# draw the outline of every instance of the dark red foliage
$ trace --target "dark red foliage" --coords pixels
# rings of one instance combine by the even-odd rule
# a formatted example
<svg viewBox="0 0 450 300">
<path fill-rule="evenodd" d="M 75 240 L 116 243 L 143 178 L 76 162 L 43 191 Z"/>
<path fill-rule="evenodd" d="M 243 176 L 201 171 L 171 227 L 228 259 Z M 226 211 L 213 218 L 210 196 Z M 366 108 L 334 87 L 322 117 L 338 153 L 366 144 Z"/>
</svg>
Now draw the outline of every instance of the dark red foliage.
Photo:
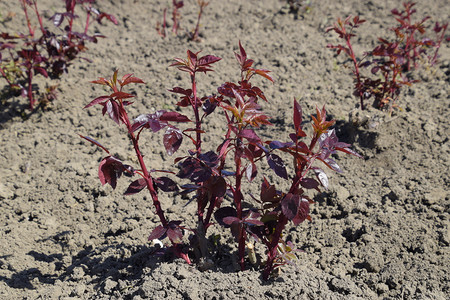
<svg viewBox="0 0 450 300">
<path fill-rule="evenodd" d="M 344 20 L 339 19 L 332 27 L 327 28 L 327 32 L 332 30 L 337 33 L 339 37 L 345 41 L 345 45 L 328 45 L 329 49 L 334 49 L 338 55 L 343 52 L 353 60 L 353 73 L 355 78 L 354 95 L 359 96 L 361 109 L 364 109 L 364 101 L 374 96 L 374 105 L 380 108 L 390 108 L 396 107 L 402 86 L 409 86 L 418 81 L 409 79 L 408 72 L 417 68 L 421 59 L 426 58 L 432 66 L 436 63 L 441 43 L 446 40 L 445 35 L 448 23 L 441 27 L 437 21 L 433 30 L 437 36 L 434 41 L 427 37 L 423 37 L 426 31 L 425 22 L 431 18 L 427 16 L 418 21 L 413 23 L 412 16 L 417 12 L 414 8 L 415 3 L 411 2 L 403 3 L 404 10 L 395 9 L 391 11 L 399 25 L 391 29 L 395 34 L 396 38 L 391 41 L 382 37 L 378 38 L 378 45 L 371 51 L 366 52 L 361 58 L 357 57 L 353 50 L 351 40 L 356 35 L 354 30 L 366 21 L 357 16 L 352 19 L 348 17 Z M 364 68 L 370 68 L 370 73 L 363 75 L 360 71 Z M 434 48 L 434 54 L 428 54 Z"/>
<path fill-rule="evenodd" d="M 361 157 L 346 144 L 339 142 L 334 130 L 329 128 L 335 123 L 328 118 L 325 107 L 316 109 L 316 115 L 312 117 L 312 134 L 309 144 L 302 140 L 307 135 L 303 128 L 303 114 L 300 104 L 294 99 L 293 106 L 293 131 L 287 135 L 288 141 L 271 140 L 265 142 L 258 133 L 258 128 L 265 125 L 271 125 L 258 100 L 268 101 L 261 89 L 250 82 L 255 74 L 273 82 L 268 70 L 252 68 L 253 60 L 249 59 L 241 43 L 239 43 L 239 52 L 235 53 L 240 69 L 240 78 L 235 82 L 226 82 L 217 88 L 217 95 L 198 96 L 197 91 L 197 78 L 200 73 L 213 72 L 212 65 L 221 59 L 211 55 L 203 56 L 188 50 L 186 59 L 177 58 L 172 66 L 190 74 L 191 84 L 189 88 L 175 87 L 169 91 L 182 96 L 177 105 L 180 110 L 189 109 L 192 119 L 177 111 L 160 110 L 150 114 L 142 114 L 130 122 L 126 108 L 133 103 L 127 101 L 132 95 L 123 91 L 123 87 L 129 83 L 144 83 L 139 79 L 127 74 L 120 81 L 116 70 L 110 79 L 100 78 L 92 83 L 108 86 L 112 93 L 95 98 L 85 108 L 99 104 L 113 121 L 126 126 L 139 163 L 139 168 L 134 169 L 110 155 L 102 160 L 99 169 L 99 176 L 102 184 L 108 183 L 115 189 L 119 177 L 124 173 L 141 176 L 129 184 L 125 195 L 135 194 L 145 189 L 149 191 L 157 214 L 161 223 L 149 235 L 149 240 L 169 238 L 174 254 L 190 262 L 189 256 L 181 250 L 185 232 L 192 232 L 189 247 L 200 255 L 197 260 L 208 255 L 207 229 L 212 225 L 211 218 L 215 218 L 218 224 L 230 229 L 238 245 L 239 262 L 241 269 L 245 269 L 245 247 L 250 238 L 261 243 L 266 247 L 267 259 L 264 265 L 263 278 L 267 279 L 275 268 L 291 262 L 295 258 L 293 246 L 283 239 L 283 231 L 290 221 L 296 226 L 309 219 L 309 207 L 313 202 L 306 194 L 306 190 L 328 189 L 328 178 L 325 172 L 314 164 L 320 162 L 334 171 L 342 172 L 332 156 L 340 152 Z M 148 171 L 139 146 L 140 133 L 147 129 L 155 133 L 167 127 L 162 139 L 167 154 L 172 155 L 181 149 L 184 139 L 191 142 L 183 155 L 173 159 L 179 170 L 175 175 L 181 183 L 181 195 L 191 194 L 191 199 L 197 202 L 197 225 L 192 228 L 183 227 L 181 221 L 168 221 L 159 200 L 159 192 L 176 192 L 179 188 L 174 180 L 166 176 L 153 177 L 154 170 Z M 225 135 L 207 152 L 202 146 L 202 140 L 210 134 L 203 127 L 206 119 L 214 114 L 222 123 Z M 259 171 L 265 162 L 275 174 L 288 183 L 289 189 L 280 190 L 263 175 L 258 200 L 250 194 L 248 187 L 258 180 Z M 109 153 L 107 149 L 94 139 L 81 136 L 85 139 Z"/>
<path fill-rule="evenodd" d="M 5 33 L 0 34 L 0 62 L 11 63 L 19 68 L 14 68 L 16 82 L 12 81 L 8 70 L 0 67 L 0 73 L 12 89 L 20 89 L 22 95 L 28 98 L 31 111 L 35 106 L 36 100 L 33 94 L 33 76 L 39 74 L 45 77 L 56 78 L 68 72 L 68 68 L 79 55 L 86 50 L 85 43 L 90 42 L 97 43 L 97 38 L 105 37 L 97 33 L 89 35 L 88 30 L 93 21 L 101 22 L 104 18 L 117 25 L 118 21 L 112 15 L 99 11 L 91 6 L 96 0 L 65 0 L 65 12 L 58 12 L 49 18 L 52 22 L 52 26 L 44 26 L 44 21 L 38 8 L 37 0 L 19 0 L 28 26 L 28 34 L 18 34 L 12 35 Z M 85 25 L 82 32 L 77 32 L 73 27 L 73 20 L 80 17 L 75 11 L 77 6 L 84 10 L 86 17 Z M 41 36 L 37 37 L 28 9 L 33 11 L 37 18 Z M 2 54 L 3 49 L 19 48 L 16 52 L 7 50 L 8 58 Z M 15 41 L 4 43 L 1 39 L 5 41 L 10 40 Z M 45 99 L 56 97 L 53 95 Z M 25 84 L 19 83 L 25 80 Z"/>
</svg>

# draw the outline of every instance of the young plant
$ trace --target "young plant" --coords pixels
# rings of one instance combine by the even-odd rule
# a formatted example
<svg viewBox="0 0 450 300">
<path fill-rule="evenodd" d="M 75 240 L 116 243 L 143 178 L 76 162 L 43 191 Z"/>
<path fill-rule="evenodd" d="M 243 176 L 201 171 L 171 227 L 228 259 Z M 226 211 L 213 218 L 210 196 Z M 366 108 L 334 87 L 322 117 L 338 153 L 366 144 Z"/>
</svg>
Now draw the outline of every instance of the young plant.
<svg viewBox="0 0 450 300">
<path fill-rule="evenodd" d="M 172 3 L 172 32 L 176 37 L 180 28 L 180 23 L 181 15 L 178 10 L 184 6 L 183 1 L 179 1 L 173 0 Z M 205 7 L 210 3 L 203 0 L 197 0 L 197 4 L 199 8 L 199 12 L 197 18 L 197 22 L 195 27 L 192 31 L 188 33 L 188 40 L 199 41 L 199 34 L 201 15 L 202 17 Z M 168 29 L 166 14 L 167 16 L 167 7 L 163 11 L 163 19 L 162 23 L 158 21 L 156 24 L 156 29 L 158 33 L 161 37 L 165 38 L 167 34 L 167 27 Z"/>
<path fill-rule="evenodd" d="M 418 80 L 409 80 L 406 73 L 419 67 L 418 62 L 427 57 L 431 65 L 436 63 L 440 46 L 445 39 L 445 34 L 448 24 L 440 25 L 436 23 L 433 29 L 436 35 L 436 41 L 426 38 L 418 39 L 417 34 L 424 35 L 425 31 L 424 23 L 431 17 L 425 17 L 421 21 L 413 23 L 411 17 L 416 11 L 412 2 L 405 2 L 403 12 L 393 8 L 392 13 L 399 24 L 397 27 L 392 28 L 396 38 L 392 41 L 379 37 L 379 44 L 372 51 L 364 53 L 359 60 L 353 50 L 351 38 L 355 36 L 355 31 L 364 21 L 357 16 L 352 19 L 349 15 L 344 21 L 340 19 L 331 27 L 327 28 L 327 32 L 333 30 L 345 41 L 345 45 L 328 45 L 328 48 L 335 49 L 338 55 L 343 52 L 351 58 L 353 65 L 353 72 L 355 80 L 354 93 L 360 100 L 360 108 L 364 110 L 364 100 L 374 96 L 376 106 L 380 108 L 390 107 L 390 111 L 395 106 L 403 86 L 409 86 Z M 362 75 L 361 69 L 371 67 L 369 75 Z M 427 55 L 427 50 L 432 47 L 436 48 L 433 55 Z"/>
<path fill-rule="evenodd" d="M 140 116 L 132 123 L 125 108 L 133 103 L 127 100 L 135 96 L 123 91 L 124 86 L 133 83 L 137 84 L 145 82 L 129 73 L 125 75 L 119 80 L 117 69 L 110 80 L 103 78 L 93 81 L 92 83 L 106 86 L 113 90 L 111 94 L 98 97 L 93 100 L 83 108 L 88 108 L 97 104 L 102 106 L 102 112 L 104 116 L 107 112 L 110 118 L 118 125 L 124 124 L 127 130 L 128 136 L 134 148 L 135 154 L 139 162 L 139 168 L 136 169 L 129 165 L 124 164 L 121 160 L 111 155 L 108 149 L 92 138 L 80 135 L 83 138 L 99 147 L 109 155 L 104 157 L 100 163 L 98 174 L 102 185 L 108 184 L 114 189 L 116 188 L 117 180 L 124 173 L 131 176 L 137 175 L 141 177 L 133 181 L 125 192 L 125 196 L 135 194 L 144 189 L 148 190 L 151 196 L 156 213 L 158 215 L 161 225 L 155 228 L 149 238 L 150 240 L 157 239 L 167 236 L 172 243 L 173 250 L 176 255 L 183 258 L 190 264 L 190 261 L 187 255 L 183 253 L 180 245 L 183 234 L 183 228 L 180 227 L 181 221 L 169 221 L 165 215 L 158 196 L 158 189 L 167 192 L 176 191 L 178 187 L 175 182 L 168 177 L 164 176 L 160 177 L 155 177 L 151 174 L 158 172 L 155 170 L 149 170 L 144 162 L 143 155 L 139 147 L 139 140 L 141 132 L 146 128 L 150 129 L 155 132 L 167 126 L 169 127 L 165 135 L 165 140 L 168 140 L 167 144 L 170 149 L 167 151 L 174 151 L 177 147 L 178 130 L 168 122 L 190 122 L 188 118 L 175 112 L 171 112 L 159 111 L 154 114 Z"/>
<path fill-rule="evenodd" d="M 62 32 L 55 33 L 45 26 L 37 4 L 37 0 L 19 0 L 24 14 L 28 29 L 28 34 L 15 34 L 1 33 L 0 38 L 4 41 L 0 41 L 0 73 L 12 90 L 19 89 L 24 97 L 28 98 L 31 110 L 33 110 L 36 102 L 32 87 L 34 75 L 39 74 L 45 77 L 58 77 L 67 72 L 67 68 L 78 55 L 86 50 L 85 42 L 97 42 L 97 38 L 105 36 L 98 34 L 88 35 L 88 27 L 95 21 L 100 22 L 105 18 L 117 25 L 118 23 L 114 16 L 100 12 L 92 7 L 93 0 L 65 0 L 65 12 L 55 14 L 50 18 L 53 22 L 54 28 Z M 86 19 L 84 28 L 82 32 L 75 31 L 73 27 L 73 20 L 79 17 L 75 12 L 76 5 L 81 5 L 86 13 Z M 35 15 L 39 25 L 40 37 L 38 38 L 29 13 L 30 8 Z M 62 28 L 65 19 L 68 23 Z"/>
<path fill-rule="evenodd" d="M 172 27 L 172 31 L 176 36 L 178 33 L 178 31 L 180 27 L 180 16 L 179 9 L 183 7 L 184 5 L 183 1 L 180 1 L 172 0 L 172 20 L 173 24 Z M 166 17 L 167 13 L 167 9 L 166 7 L 163 11 L 163 23 L 157 22 L 156 27 L 156 29 L 158 33 L 161 37 L 165 38 L 167 34 L 167 22 Z"/>
<path fill-rule="evenodd" d="M 99 97 L 90 102 L 86 107 L 98 104 L 103 105 L 103 114 L 107 114 L 118 124 L 125 124 L 140 164 L 139 170 L 132 168 L 111 155 L 107 149 L 92 138 L 81 136 L 106 151 L 108 155 L 100 162 L 99 175 L 102 184 L 108 183 L 115 189 L 117 179 L 124 173 L 142 177 L 130 184 L 125 194 L 137 193 L 145 188 L 149 191 L 161 223 L 150 233 L 149 240 L 168 237 L 176 254 L 190 262 L 189 256 L 182 251 L 181 239 L 187 229 L 190 233 L 190 249 L 197 253 L 197 261 L 203 265 L 208 257 L 207 229 L 213 224 L 211 220 L 213 216 L 219 224 L 230 229 L 238 244 L 238 253 L 241 270 L 245 269 L 245 249 L 251 240 L 263 243 L 267 250 L 267 259 L 264 264 L 263 278 L 267 280 L 275 269 L 295 259 L 294 246 L 288 241 L 283 240 L 283 232 L 288 222 L 298 225 L 309 218 L 309 206 L 312 201 L 304 192 L 308 189 L 319 190 L 319 186 L 328 187 L 328 178 L 324 171 L 314 164 L 318 160 L 333 170 L 342 172 L 331 156 L 338 151 L 358 156 L 347 144 L 339 142 L 334 131 L 329 129 L 335 122 L 327 119 L 325 108 L 317 109 L 317 115 L 313 119 L 313 134 L 309 145 L 300 140 L 307 135 L 302 128 L 303 121 L 301 106 L 294 99 L 294 131 L 289 136 L 290 142 L 263 141 L 256 132 L 259 127 L 271 124 L 267 115 L 262 112 L 259 100 L 268 101 L 262 90 L 251 82 L 255 74 L 274 82 L 269 70 L 253 68 L 254 61 L 248 58 L 243 46 L 239 42 L 239 51 L 234 54 L 240 66 L 240 77 L 237 83 L 226 82 L 216 89 L 218 94 L 199 96 L 197 89 L 198 73 L 209 73 L 220 58 L 212 55 L 203 56 L 188 50 L 186 59 L 176 58 L 172 66 L 190 75 L 190 88 L 174 87 L 170 91 L 180 96 L 179 109 L 189 109 L 194 117 L 192 122 L 186 115 L 176 112 L 158 111 L 152 114 L 140 115 L 131 123 L 125 108 L 132 103 L 124 100 L 133 97 L 121 88 L 130 83 L 143 83 L 140 79 L 127 75 L 117 81 L 117 70 L 111 80 L 101 78 L 93 83 L 109 86 L 114 93 Z M 179 150 L 185 136 L 190 141 L 193 148 L 174 160 L 178 167 L 177 177 L 183 180 L 188 179 L 189 183 L 181 185 L 182 194 L 194 193 L 197 206 L 196 214 L 197 228 L 187 228 L 181 225 L 182 221 L 168 221 L 164 214 L 158 195 L 158 190 L 173 191 L 178 188 L 174 181 L 166 177 L 155 178 L 147 169 L 139 145 L 140 134 L 145 128 L 155 132 L 167 127 L 162 141 L 168 155 L 172 155 Z M 249 187 L 254 184 L 263 162 L 281 179 L 288 181 L 290 188 L 286 191 L 280 191 L 263 176 L 260 188 L 260 196 L 258 200 L 249 193 Z M 214 113 L 222 113 L 224 136 L 212 149 L 205 150 L 204 136 L 208 135 L 206 119 Z M 293 165 L 292 172 L 288 172 L 282 156 L 292 156 Z M 180 130 L 174 123 L 193 125 Z"/>
<path fill-rule="evenodd" d="M 199 39 L 200 20 L 205 8 L 205 7 L 210 3 L 203 0 L 197 0 L 197 1 L 199 8 L 199 12 L 197 18 L 197 22 L 195 28 L 192 33 L 189 34 L 189 39 L 194 41 L 198 41 Z"/>
</svg>

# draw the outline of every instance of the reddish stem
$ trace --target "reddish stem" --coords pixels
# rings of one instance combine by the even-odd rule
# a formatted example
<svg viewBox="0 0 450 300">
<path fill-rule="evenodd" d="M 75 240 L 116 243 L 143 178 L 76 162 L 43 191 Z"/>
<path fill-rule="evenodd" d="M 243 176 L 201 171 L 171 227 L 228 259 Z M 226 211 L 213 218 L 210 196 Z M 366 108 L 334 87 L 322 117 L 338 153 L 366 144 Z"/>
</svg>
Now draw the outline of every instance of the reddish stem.
<svg viewBox="0 0 450 300">
<path fill-rule="evenodd" d="M 91 3 L 89 3 L 89 7 L 87 11 L 87 14 L 85 26 L 84 34 L 87 35 L 89 24 L 90 19 L 91 11 L 92 6 Z"/>
<path fill-rule="evenodd" d="M 28 87 L 27 95 L 29 100 L 30 106 L 30 110 L 33 110 L 34 108 L 34 104 L 35 100 L 33 96 L 32 89 L 32 79 L 33 77 L 32 68 L 29 68 L 27 71 L 27 83 Z"/>
<path fill-rule="evenodd" d="M 121 110 L 125 119 L 125 123 L 126 125 L 135 150 L 141 169 L 149 191 L 153 201 L 153 204 L 156 210 L 156 212 L 163 226 L 166 227 L 168 226 L 168 222 L 165 216 L 160 203 L 156 190 L 154 189 L 153 178 L 149 173 L 146 166 L 138 144 L 138 140 L 135 136 L 132 130 L 132 126 L 129 120 L 128 115 L 124 107 L 123 103 L 121 99 L 119 99 L 120 105 Z"/>
<path fill-rule="evenodd" d="M 200 3 L 199 1 L 199 5 L 200 9 L 199 12 L 195 29 L 193 34 L 192 35 L 191 40 L 196 41 L 198 38 L 199 32 L 200 20 L 203 13 L 204 8 L 208 5 L 208 2 L 201 1 Z"/>
<path fill-rule="evenodd" d="M 42 21 L 42 19 L 39 13 L 37 6 L 37 1 L 33 1 L 34 6 L 34 10 L 38 19 L 40 26 L 41 31 L 44 36 L 46 35 L 46 30 L 44 28 Z"/>
<path fill-rule="evenodd" d="M 359 68 L 357 60 L 353 50 L 351 42 L 350 43 L 351 34 L 347 34 L 345 30 L 345 26 L 343 26 L 342 29 L 345 35 L 345 40 L 349 50 L 349 55 L 351 58 L 353 62 L 355 70 L 354 71 L 356 78 L 358 88 L 358 92 L 360 99 L 361 110 L 364 110 L 364 106 L 363 99 L 364 101 L 363 92 L 361 88 L 362 86 Z"/>
<path fill-rule="evenodd" d="M 24 12 L 26 19 L 29 32 L 29 33 L 32 39 L 34 36 L 34 30 L 31 26 L 31 24 L 30 20 L 26 6 L 25 0 L 21 0 L 20 3 L 21 1 L 22 8 Z"/>
</svg>

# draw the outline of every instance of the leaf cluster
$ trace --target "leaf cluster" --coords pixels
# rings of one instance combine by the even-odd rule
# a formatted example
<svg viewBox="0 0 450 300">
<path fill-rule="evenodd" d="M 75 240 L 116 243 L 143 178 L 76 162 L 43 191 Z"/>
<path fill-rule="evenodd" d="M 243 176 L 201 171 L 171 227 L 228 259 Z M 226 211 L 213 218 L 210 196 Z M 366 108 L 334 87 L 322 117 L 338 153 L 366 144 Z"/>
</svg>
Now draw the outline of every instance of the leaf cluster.
<svg viewBox="0 0 450 300">
<path fill-rule="evenodd" d="M 36 100 L 33 94 L 32 84 L 34 74 L 54 78 L 68 72 L 68 68 L 71 64 L 82 52 L 86 51 L 86 42 L 92 42 L 96 43 L 98 38 L 105 37 L 97 33 L 92 35 L 88 33 L 89 26 L 94 22 L 101 23 L 104 18 L 116 25 L 119 23 L 114 16 L 95 9 L 92 5 L 95 1 L 91 0 L 65 0 L 65 12 L 56 13 L 50 18 L 52 25 L 46 26 L 37 5 L 38 0 L 19 0 L 28 26 L 28 34 L 19 33 L 13 34 L 4 32 L 0 34 L 0 74 L 7 82 L 11 89 L 20 91 L 23 96 L 28 98 L 31 110 L 33 110 Z M 83 31 L 77 31 L 73 26 L 73 21 L 80 17 L 76 12 L 76 6 L 81 6 L 87 17 Z M 36 33 L 36 29 L 31 22 L 30 10 L 35 14 L 39 24 L 40 36 Z M 55 97 L 46 97 L 47 100 Z"/>
<path fill-rule="evenodd" d="M 95 98 L 85 108 L 101 104 L 103 116 L 107 114 L 118 125 L 125 124 L 139 162 L 139 167 L 132 167 L 112 156 L 106 148 L 90 137 L 82 137 L 105 151 L 108 155 L 100 161 L 99 176 L 102 185 L 109 184 L 113 189 L 122 174 L 140 177 L 128 186 L 125 195 L 135 194 L 147 188 L 152 197 L 156 212 L 161 222 L 149 235 L 149 240 L 168 238 L 175 254 L 189 262 L 192 254 L 181 251 L 184 236 L 190 232 L 188 248 L 201 255 L 194 258 L 198 263 L 209 256 L 206 238 L 207 229 L 214 224 L 213 217 L 219 225 L 230 229 L 238 245 L 239 262 L 242 270 L 246 267 L 245 248 L 250 240 L 258 242 L 266 247 L 266 258 L 261 264 L 264 279 L 268 279 L 273 270 L 295 259 L 295 247 L 288 241 L 283 240 L 283 231 L 290 221 L 296 226 L 309 219 L 309 208 L 313 201 L 307 194 L 307 190 L 328 189 L 329 181 L 323 167 L 339 172 L 343 172 L 331 155 L 340 152 L 360 157 L 349 145 L 338 141 L 335 131 L 330 127 L 335 123 L 327 115 L 325 107 L 316 109 L 316 115 L 311 117 L 313 133 L 308 143 L 304 139 L 308 136 L 303 129 L 304 119 L 300 104 L 294 98 L 293 105 L 293 128 L 288 141 L 262 140 L 257 131 L 259 127 L 271 125 L 269 116 L 264 113 L 259 102 L 268 100 L 260 88 L 254 85 L 252 81 L 254 74 L 273 82 L 268 70 L 253 68 L 254 61 L 248 58 L 243 46 L 239 42 L 239 51 L 235 53 L 240 69 L 240 79 L 236 82 L 226 82 L 219 86 L 215 94 L 204 96 L 197 95 L 197 74 L 213 72 L 213 65 L 221 60 L 212 55 L 199 56 L 199 52 L 187 51 L 186 59 L 176 58 L 171 66 L 189 74 L 191 81 L 190 88 L 175 87 L 169 91 L 181 96 L 177 104 L 180 110 L 192 109 L 194 120 L 179 112 L 160 110 L 154 113 L 141 115 L 130 121 L 125 107 L 132 104 L 128 99 L 134 96 L 123 91 L 124 87 L 131 83 L 144 83 L 141 79 L 126 74 L 119 81 L 117 70 L 110 79 L 100 78 L 92 82 L 108 87 L 112 93 Z M 139 139 L 141 132 L 148 129 L 155 133 L 164 128 L 163 143 L 169 157 L 178 152 L 185 138 L 193 148 L 174 159 L 178 172 L 163 171 L 176 176 L 176 181 L 167 176 L 155 177 L 156 170 L 148 170 L 139 146 Z M 167 219 L 158 197 L 159 191 L 180 193 L 195 201 L 197 206 L 197 228 L 190 228 L 182 225 L 183 221 Z M 206 150 L 202 149 L 202 140 L 209 132 L 204 128 L 206 119 L 214 113 L 223 120 L 224 135 L 215 148 Z M 288 183 L 289 189 L 280 189 L 263 174 L 259 175 L 261 183 L 256 182 L 263 164 L 267 166 L 281 179 Z M 259 198 L 249 193 L 249 185 L 259 185 Z M 291 166 L 286 165 L 286 161 L 292 162 Z"/>
<path fill-rule="evenodd" d="M 354 84 L 354 95 L 359 97 L 361 109 L 364 109 L 364 102 L 373 96 L 375 106 L 381 109 L 387 108 L 391 111 L 395 106 L 403 86 L 409 86 L 419 81 L 410 79 L 412 70 L 419 68 L 419 62 L 426 60 L 433 66 L 437 61 L 438 52 L 442 42 L 450 39 L 444 35 L 449 23 L 441 25 L 437 21 L 432 30 L 436 36 L 435 40 L 425 36 L 426 30 L 425 23 L 430 17 L 425 17 L 415 23 L 412 18 L 416 11 L 414 2 L 405 2 L 401 11 L 395 9 L 391 11 L 398 25 L 390 30 L 396 35 L 393 40 L 382 37 L 378 37 L 378 45 L 372 50 L 365 53 L 359 59 L 354 52 L 351 39 L 356 36 L 355 30 L 366 21 L 357 16 L 353 17 L 349 16 L 344 20 L 338 19 L 334 26 L 327 28 L 326 32 L 334 31 L 346 44 L 328 45 L 328 48 L 335 50 L 337 55 L 344 53 L 351 58 L 353 63 Z M 370 69 L 369 75 L 364 75 L 360 72 L 362 68 Z"/>
</svg>

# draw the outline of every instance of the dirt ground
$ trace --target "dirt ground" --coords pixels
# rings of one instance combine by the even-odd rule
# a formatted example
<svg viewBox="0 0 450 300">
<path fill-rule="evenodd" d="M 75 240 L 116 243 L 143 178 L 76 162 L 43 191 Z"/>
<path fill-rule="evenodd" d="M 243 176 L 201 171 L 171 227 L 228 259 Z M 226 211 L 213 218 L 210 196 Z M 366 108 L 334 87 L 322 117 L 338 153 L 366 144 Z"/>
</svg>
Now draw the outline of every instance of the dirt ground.
<svg viewBox="0 0 450 300">
<path fill-rule="evenodd" d="M 155 31 L 155 24 L 171 1 L 147 0 L 99 1 L 99 9 L 117 16 L 120 25 L 105 24 L 92 27 L 108 37 L 90 45 L 84 56 L 94 61 L 77 60 L 59 81 L 59 97 L 49 112 L 38 111 L 24 119 L 22 112 L 27 104 L 24 98 L 2 96 L 0 113 L 0 299 L 450 299 L 449 158 L 449 97 L 450 55 L 448 43 L 441 48 L 440 64 L 433 67 L 423 67 L 413 76 L 421 82 L 403 91 L 399 103 L 402 109 L 391 116 L 372 108 L 358 115 L 371 117 L 373 128 L 353 127 L 349 115 L 354 116 L 358 101 L 352 94 L 352 79 L 343 57 L 337 57 L 325 45 L 338 42 L 334 33 L 324 32 L 339 17 L 358 14 L 368 21 L 360 28 L 354 43 L 357 54 L 372 49 L 378 36 L 392 36 L 388 29 L 396 24 L 389 10 L 402 7 L 400 1 L 381 1 L 333 0 L 311 1 L 311 11 L 296 16 L 288 11 L 286 1 L 270 0 L 212 0 L 203 17 L 200 42 L 187 42 L 186 32 L 194 27 L 197 11 L 195 0 L 186 0 L 182 9 L 181 34 L 163 39 Z M 138 95 L 129 113 L 133 116 L 161 109 L 174 109 L 177 98 L 166 90 L 176 86 L 188 87 L 188 76 L 169 66 L 173 57 L 184 57 L 187 49 L 221 57 L 222 61 L 215 64 L 215 72 L 199 77 L 199 94 L 212 94 L 223 81 L 238 81 L 239 71 L 233 52 L 238 50 L 239 39 L 256 65 L 273 71 L 274 85 L 258 78 L 255 82 L 264 89 L 269 102 L 261 104 L 275 125 L 261 130 L 263 137 L 287 140 L 288 129 L 292 128 L 292 101 L 296 96 L 308 116 L 325 103 L 330 114 L 338 120 L 336 126 L 339 138 L 351 144 L 365 159 L 339 155 L 338 160 L 345 173 L 329 173 L 331 189 L 316 196 L 311 213 L 312 221 L 287 229 L 286 236 L 302 249 L 296 266 L 287 266 L 278 278 L 264 282 L 259 271 L 251 269 L 237 273 L 235 266 L 235 246 L 227 230 L 216 227 L 210 233 L 221 234 L 221 257 L 210 270 L 203 272 L 181 260 L 171 261 L 152 255 L 154 248 L 146 239 L 158 223 L 149 196 L 144 192 L 126 198 L 123 194 L 131 179 L 122 177 L 116 190 L 101 185 L 97 174 L 98 164 L 105 154 L 80 138 L 77 134 L 90 135 L 131 164 L 136 164 L 124 130 L 102 115 L 99 107 L 82 108 L 104 91 L 88 82 L 102 76 L 109 76 L 116 67 L 122 74 L 132 72 L 147 83 L 132 89 Z M 162 135 L 148 133 L 140 139 L 150 168 L 174 169 L 173 160 L 166 155 L 161 143 Z M 194 220 L 195 203 L 163 193 L 162 204 L 170 217 L 186 220 L 188 224 Z M 417 5 L 417 18 L 429 15 L 436 21 L 448 21 L 450 7 L 447 0 L 421 1 Z M 20 6 L 17 1 L 0 1 L 0 13 L 16 12 L 14 19 L 0 23 L 0 32 L 25 31 Z M 63 1 L 39 0 L 47 16 L 63 8 Z M 218 119 L 209 124 L 212 145 L 221 132 Z"/>
</svg>

